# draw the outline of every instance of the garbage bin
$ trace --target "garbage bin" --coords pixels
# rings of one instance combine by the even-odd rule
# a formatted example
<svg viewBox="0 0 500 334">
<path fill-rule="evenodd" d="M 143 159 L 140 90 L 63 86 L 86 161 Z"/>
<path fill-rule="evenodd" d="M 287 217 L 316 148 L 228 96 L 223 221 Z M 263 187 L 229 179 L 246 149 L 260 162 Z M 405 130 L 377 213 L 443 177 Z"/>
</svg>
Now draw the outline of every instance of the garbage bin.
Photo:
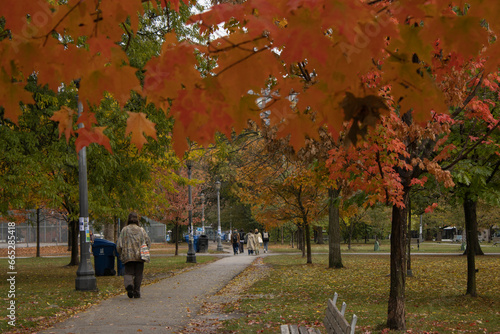
<svg viewBox="0 0 500 334">
<path fill-rule="evenodd" d="M 112 276 L 116 275 L 116 271 L 114 267 L 115 260 L 116 254 L 116 244 L 110 241 L 103 239 L 97 239 L 99 238 L 93 240 L 92 249 L 94 257 L 95 275 L 98 276 Z"/>
<path fill-rule="evenodd" d="M 193 248 L 195 252 L 198 252 L 198 235 L 193 235 Z M 185 236 L 185 240 L 188 244 L 189 246 L 189 234 Z"/>
<path fill-rule="evenodd" d="M 200 235 L 198 239 L 198 252 L 203 253 L 207 253 L 208 251 L 208 236 L 204 235 Z"/>
</svg>

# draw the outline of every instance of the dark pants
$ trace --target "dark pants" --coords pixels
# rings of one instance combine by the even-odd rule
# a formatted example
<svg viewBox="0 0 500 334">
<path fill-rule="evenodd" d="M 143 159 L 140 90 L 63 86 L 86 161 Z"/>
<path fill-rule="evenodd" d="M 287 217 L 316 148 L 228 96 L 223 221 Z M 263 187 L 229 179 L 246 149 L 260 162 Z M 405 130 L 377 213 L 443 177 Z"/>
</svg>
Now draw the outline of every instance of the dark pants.
<svg viewBox="0 0 500 334">
<path fill-rule="evenodd" d="M 237 242 L 235 243 L 233 243 L 233 250 L 235 255 L 238 253 L 239 249 L 239 243 Z"/>
<path fill-rule="evenodd" d="M 134 294 L 140 294 L 140 288 L 143 277 L 144 262 L 131 261 L 126 263 L 125 264 L 124 284 L 125 288 L 130 285 L 132 285 L 134 289 L 133 290 Z"/>
<path fill-rule="evenodd" d="M 239 252 L 242 253 L 244 252 L 244 242 L 240 242 L 239 247 Z"/>
</svg>

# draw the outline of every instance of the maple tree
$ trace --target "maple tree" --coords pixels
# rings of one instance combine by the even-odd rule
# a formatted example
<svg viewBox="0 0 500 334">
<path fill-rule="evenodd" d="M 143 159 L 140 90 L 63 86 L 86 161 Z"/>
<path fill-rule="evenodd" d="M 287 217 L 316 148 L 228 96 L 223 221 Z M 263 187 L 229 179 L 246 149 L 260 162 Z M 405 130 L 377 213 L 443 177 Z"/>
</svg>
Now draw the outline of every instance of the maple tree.
<svg viewBox="0 0 500 334">
<path fill-rule="evenodd" d="M 442 167 L 452 171 L 453 177 L 456 185 L 453 191 L 452 197 L 456 203 L 460 203 L 463 207 L 465 226 L 467 264 L 467 287 L 466 294 L 477 297 L 476 286 L 476 276 L 475 255 L 484 255 L 479 243 L 478 234 L 477 205 L 480 199 L 488 202 L 492 205 L 500 206 L 500 195 L 498 191 L 498 173 L 500 166 L 499 150 L 500 144 L 497 128 L 500 124 L 498 111 L 496 107 L 498 87 L 494 81 L 477 94 L 483 99 L 474 99 L 469 113 L 465 112 L 457 114 L 457 120 L 449 139 L 453 149 L 454 159 Z"/>
<path fill-rule="evenodd" d="M 307 263 L 312 263 L 310 226 L 320 218 L 326 215 L 326 189 L 317 183 L 318 178 L 314 176 L 315 171 L 307 162 L 289 159 L 281 150 L 269 150 L 269 146 L 274 143 L 268 142 L 262 136 L 246 146 L 247 158 L 238 169 L 238 188 L 235 193 L 246 203 L 251 205 L 253 215 L 269 229 L 279 226 L 288 221 L 292 221 L 297 225 L 299 232 L 303 231 L 304 245 L 302 249 L 304 257 L 307 257 Z M 287 149 L 286 145 L 280 148 Z"/>
<path fill-rule="evenodd" d="M 423 139 L 420 143 L 425 146 L 426 136 L 443 130 L 449 120 L 441 118 L 452 104 L 468 104 L 476 89 L 467 84 L 472 71 L 472 78 L 494 81 L 499 62 L 499 44 L 496 40 L 500 25 L 496 19 L 500 10 L 500 3 L 483 0 L 457 1 L 450 0 L 352 1 L 348 0 L 282 1 L 252 0 L 239 5 L 221 4 L 192 18 L 207 34 L 214 33 L 220 23 L 225 23 L 226 34 L 204 44 L 186 40 L 179 42 L 173 33 L 165 36 L 160 54 L 147 62 L 142 87 L 122 48 L 127 46 L 114 44 L 135 31 L 139 22 L 136 13 L 145 10 L 141 0 L 125 0 L 120 2 L 100 1 L 90 4 L 82 0 L 72 0 L 62 4 L 41 1 L 32 7 L 28 1 L 9 0 L 1 11 L 5 21 L 0 48 L 0 103 L 4 108 L 4 117 L 16 121 L 20 116 L 19 102 L 29 102 L 31 97 L 23 88 L 27 77 L 36 71 L 39 80 L 55 90 L 63 83 L 81 78 L 80 95 L 88 106 L 98 104 L 106 90 L 122 105 L 129 99 L 131 90 L 138 91 L 176 119 L 173 133 L 175 149 L 181 156 L 187 147 L 185 137 L 202 144 L 210 142 L 218 130 L 230 136 L 231 130 L 242 131 L 248 119 L 260 120 L 260 110 L 254 102 L 264 94 L 270 111 L 269 123 L 279 126 L 278 137 L 290 136 L 290 142 L 296 149 L 304 145 L 304 137 L 318 138 L 317 128 L 324 125 L 333 136 L 339 136 L 344 120 L 352 121 L 345 140 L 356 143 L 359 134 L 368 135 L 368 128 L 381 118 L 387 128 L 378 131 L 393 131 L 404 138 L 397 145 L 413 145 L 413 135 Z M 411 183 L 421 184 L 417 176 L 428 170 L 444 181 L 450 180 L 436 164 L 445 157 L 420 157 L 420 161 L 413 161 L 404 149 L 383 146 L 394 150 L 382 158 L 367 154 L 365 172 L 370 176 L 380 170 L 384 174 L 365 187 L 374 192 L 373 203 L 381 195 L 393 202 L 393 235 L 405 237 L 406 206 Z M 394 329 L 404 329 L 404 277 L 400 276 L 404 258 L 403 241 L 392 238 L 391 296 L 387 326 Z M 154 136 L 153 124 L 146 121 L 146 114 L 138 114 L 130 120 L 127 130 L 138 147 L 142 147 L 145 135 Z M 93 141 L 105 143 L 101 128 L 88 124 L 79 131 L 78 148 Z M 58 116 L 61 134 L 67 131 L 69 110 L 63 109 Z M 217 61 L 217 67 L 205 72 L 197 67 L 200 59 Z M 430 119 L 435 121 L 432 131 L 420 133 L 419 126 Z M 179 8 L 179 1 L 155 3 L 161 7 Z M 478 104 L 473 110 L 479 117 L 489 114 Z M 391 94 L 389 103 L 378 94 L 380 88 Z M 382 151 L 375 146 L 364 146 L 366 153 Z M 463 64 L 482 64 L 468 68 Z"/>
<path fill-rule="evenodd" d="M 156 2 L 130 0 L 113 3 L 102 1 L 89 4 L 85 1 L 73 0 L 63 4 L 42 1 L 33 6 L 24 1 L 9 1 L 1 12 L 5 20 L 2 44 L 2 93 L 1 103 L 5 109 L 5 117 L 16 121 L 20 114 L 19 101 L 29 102 L 30 97 L 23 89 L 26 76 L 36 70 L 40 80 L 55 90 L 62 83 L 81 78 L 81 98 L 90 105 L 97 104 L 103 96 L 103 91 L 110 91 L 123 106 L 133 89 L 147 96 L 150 101 L 170 112 L 180 122 L 173 132 L 178 153 L 186 148 L 185 137 L 201 143 L 208 143 L 217 129 L 229 135 L 232 128 L 242 130 L 248 118 L 259 119 L 259 108 L 251 108 L 256 96 L 247 91 L 260 92 L 269 77 L 273 76 L 273 89 L 269 95 L 274 107 L 273 123 L 284 120 L 281 135 L 292 133 L 291 143 L 297 147 L 302 145 L 304 133 L 315 138 L 317 124 L 327 124 L 334 135 L 339 132 L 343 118 L 359 121 L 362 127 L 353 128 L 352 133 L 363 132 L 363 126 L 373 123 L 384 104 L 377 96 L 366 91 L 359 76 L 382 66 L 383 72 L 376 77 L 379 82 L 392 86 L 392 93 L 403 109 L 412 108 L 419 119 L 427 118 L 430 104 L 435 111 L 446 111 L 445 99 L 433 76 L 419 70 L 423 65 L 412 62 L 414 55 L 427 64 L 431 64 L 433 47 L 438 37 L 444 55 L 453 53 L 465 57 L 479 54 L 486 59 L 484 76 L 495 69 L 497 43 L 488 43 L 498 28 L 495 22 L 496 4 L 485 10 L 484 0 L 471 0 L 466 7 L 468 15 L 456 15 L 450 1 L 434 0 L 424 7 L 423 2 L 396 1 L 302 1 L 286 2 L 248 1 L 238 5 L 220 3 L 207 12 L 194 16 L 191 21 L 199 23 L 204 31 L 212 32 L 217 24 L 226 23 L 227 34 L 204 45 L 187 40 L 178 42 L 174 34 L 166 34 L 160 56 L 147 61 L 143 89 L 121 46 L 114 43 L 137 31 L 139 22 L 136 12 L 143 13 L 146 6 L 180 9 L 180 1 Z M 127 130 L 134 134 L 134 143 L 141 147 L 144 133 L 154 134 L 151 123 L 145 122 L 144 115 L 134 115 Z M 202 76 L 195 66 L 198 62 L 196 55 L 217 58 L 217 66 L 210 75 Z M 299 95 L 298 110 L 290 110 L 287 97 L 292 90 Z M 341 101 L 353 108 L 344 114 L 338 106 Z M 297 73 L 305 73 L 308 80 L 306 88 Z M 311 107 L 316 123 L 312 123 L 306 107 Z M 83 145 L 99 139 L 95 137 L 81 140 Z M 98 130 L 88 126 L 83 132 L 91 132 L 94 136 Z M 480 25 L 483 19 L 488 23 L 488 30 Z M 366 103 L 368 108 L 358 109 L 359 103 Z M 49 64 L 41 59 L 52 59 Z"/>
<path fill-rule="evenodd" d="M 191 185 L 191 194 L 193 203 L 200 197 L 201 189 L 196 184 L 202 182 L 200 181 L 202 174 L 199 170 L 195 169 L 195 179 L 189 180 L 187 176 L 187 172 L 185 168 L 176 172 L 170 168 L 157 166 L 153 174 L 155 180 L 154 193 L 154 206 L 150 211 L 151 216 L 161 222 L 166 224 L 171 223 L 174 225 L 174 232 L 173 239 L 175 243 L 175 255 L 178 255 L 179 229 L 181 225 L 187 226 L 189 223 L 189 209 L 192 213 L 192 221 L 193 225 L 201 221 L 201 206 L 195 205 L 194 204 L 189 205 L 188 196 L 188 186 Z"/>
</svg>

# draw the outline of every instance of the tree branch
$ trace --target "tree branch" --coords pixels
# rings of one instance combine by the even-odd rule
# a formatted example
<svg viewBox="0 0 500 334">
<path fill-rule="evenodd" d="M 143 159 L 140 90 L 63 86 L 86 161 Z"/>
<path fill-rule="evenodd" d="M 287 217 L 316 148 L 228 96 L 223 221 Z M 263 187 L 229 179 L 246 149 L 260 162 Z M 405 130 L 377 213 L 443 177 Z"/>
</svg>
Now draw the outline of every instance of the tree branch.
<svg viewBox="0 0 500 334">
<path fill-rule="evenodd" d="M 479 145 L 497 128 L 498 128 L 500 124 L 500 119 L 481 139 L 476 141 L 476 143 L 462 154 L 457 157 L 454 161 L 447 166 L 442 168 L 443 170 L 447 170 L 449 169 L 459 162 L 462 158 L 466 156 Z"/>
</svg>

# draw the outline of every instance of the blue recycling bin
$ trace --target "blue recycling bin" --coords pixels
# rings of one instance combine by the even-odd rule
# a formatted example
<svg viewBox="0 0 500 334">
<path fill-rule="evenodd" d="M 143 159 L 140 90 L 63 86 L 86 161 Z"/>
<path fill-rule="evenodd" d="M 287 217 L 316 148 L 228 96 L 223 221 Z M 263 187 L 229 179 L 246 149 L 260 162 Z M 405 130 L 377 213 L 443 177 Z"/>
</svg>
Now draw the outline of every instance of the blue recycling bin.
<svg viewBox="0 0 500 334">
<path fill-rule="evenodd" d="M 198 235 L 194 235 L 193 238 L 193 244 L 194 250 L 195 252 L 199 252 L 199 248 L 198 241 L 199 236 Z M 189 234 L 187 235 L 185 235 L 185 240 L 189 245 Z"/>
<path fill-rule="evenodd" d="M 117 272 L 115 269 L 115 259 L 118 255 L 116 249 L 116 244 L 110 241 L 103 239 L 96 238 L 92 245 L 92 249 L 94 257 L 95 275 L 98 276 L 113 276 L 117 274 Z M 118 275 L 124 275 L 124 265 L 118 258 L 117 261 Z"/>
</svg>

